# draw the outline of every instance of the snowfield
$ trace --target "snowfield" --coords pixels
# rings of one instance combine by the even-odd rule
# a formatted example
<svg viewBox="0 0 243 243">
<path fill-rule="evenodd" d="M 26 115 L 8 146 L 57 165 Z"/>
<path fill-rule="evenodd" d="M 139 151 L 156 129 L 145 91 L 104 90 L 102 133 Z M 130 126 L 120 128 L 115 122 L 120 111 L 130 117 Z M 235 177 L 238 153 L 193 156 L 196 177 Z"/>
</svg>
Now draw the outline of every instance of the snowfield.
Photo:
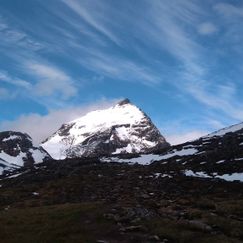
<svg viewBox="0 0 243 243">
<path fill-rule="evenodd" d="M 218 175 L 217 173 L 213 173 L 213 175 L 209 175 L 205 172 L 202 171 L 198 172 L 194 172 L 191 170 L 185 170 L 184 173 L 187 176 L 203 178 L 216 178 L 223 179 L 223 180 L 232 182 L 233 181 L 239 181 L 243 182 L 243 173 L 234 173 L 230 174 Z"/>
<path fill-rule="evenodd" d="M 144 165 L 148 165 L 155 161 L 165 160 L 176 156 L 182 157 L 180 156 L 187 156 L 195 154 L 199 151 L 198 150 L 193 148 L 185 148 L 181 150 L 174 150 L 169 153 L 164 155 L 150 154 L 145 154 L 138 157 L 133 158 L 129 159 L 121 159 L 118 157 L 113 157 L 105 158 L 105 157 L 101 159 L 101 161 L 106 162 L 114 162 L 127 163 L 134 164 L 136 163 Z"/>
</svg>

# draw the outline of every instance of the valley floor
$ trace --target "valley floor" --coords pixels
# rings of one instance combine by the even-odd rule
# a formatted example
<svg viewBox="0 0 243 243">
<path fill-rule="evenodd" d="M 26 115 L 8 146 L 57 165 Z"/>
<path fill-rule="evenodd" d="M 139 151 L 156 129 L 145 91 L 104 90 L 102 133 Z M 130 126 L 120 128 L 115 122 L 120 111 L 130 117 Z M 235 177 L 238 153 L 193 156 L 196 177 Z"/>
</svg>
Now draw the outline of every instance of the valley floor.
<svg viewBox="0 0 243 243">
<path fill-rule="evenodd" d="M 217 179 L 198 178 L 188 177 L 178 172 L 164 171 L 161 166 L 155 165 L 145 166 L 114 163 L 100 163 L 96 161 L 89 161 L 74 160 L 44 164 L 36 168 L 0 181 L 0 242 L 7 243 L 12 242 L 59 243 L 63 242 L 106 243 L 153 242 L 208 242 L 243 242 L 243 183 L 237 182 L 227 182 Z"/>
</svg>

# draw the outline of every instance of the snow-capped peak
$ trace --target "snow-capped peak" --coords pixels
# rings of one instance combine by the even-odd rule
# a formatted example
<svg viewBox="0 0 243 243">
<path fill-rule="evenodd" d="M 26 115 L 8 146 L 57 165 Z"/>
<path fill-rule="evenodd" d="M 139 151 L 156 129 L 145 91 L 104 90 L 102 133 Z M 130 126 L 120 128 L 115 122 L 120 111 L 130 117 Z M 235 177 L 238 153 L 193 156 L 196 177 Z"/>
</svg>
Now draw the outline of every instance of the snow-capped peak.
<svg viewBox="0 0 243 243">
<path fill-rule="evenodd" d="M 60 129 L 40 145 L 54 158 L 57 159 L 63 159 L 67 157 L 99 156 L 104 154 L 108 155 L 112 154 L 129 153 L 135 153 L 146 152 L 166 146 L 168 146 L 168 144 L 148 117 L 139 108 L 134 105 L 127 99 L 126 99 L 107 109 L 92 111 L 84 116 L 62 125 Z"/>
<path fill-rule="evenodd" d="M 75 123 L 78 127 L 79 125 L 79 130 L 73 130 L 75 136 L 75 132 L 82 133 L 86 133 L 87 131 L 92 132 L 99 131 L 97 130 L 103 129 L 103 130 L 107 128 L 108 127 L 116 125 L 129 124 L 131 125 L 139 123 L 140 120 L 144 118 L 144 114 L 135 106 L 130 103 L 125 103 L 119 102 L 118 104 L 110 108 L 102 110 L 98 110 L 90 112 L 84 116 L 80 118 L 74 120 L 68 123 L 69 124 L 73 124 Z M 77 143 L 81 142 L 81 137 L 80 140 L 75 142 Z"/>
</svg>

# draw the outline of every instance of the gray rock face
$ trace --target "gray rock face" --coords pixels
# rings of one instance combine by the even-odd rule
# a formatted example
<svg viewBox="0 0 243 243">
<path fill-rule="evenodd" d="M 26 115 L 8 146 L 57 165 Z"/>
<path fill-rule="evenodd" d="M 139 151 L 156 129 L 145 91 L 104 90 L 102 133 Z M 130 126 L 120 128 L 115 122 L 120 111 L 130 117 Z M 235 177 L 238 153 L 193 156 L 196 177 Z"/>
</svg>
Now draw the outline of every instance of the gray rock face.
<svg viewBox="0 0 243 243">
<path fill-rule="evenodd" d="M 32 140 L 30 136 L 26 134 L 19 132 L 9 131 L 0 132 L 0 162 L 1 172 L 10 168 L 15 168 L 23 166 L 28 166 L 32 165 L 36 163 L 42 162 L 51 158 L 47 152 L 42 148 L 33 146 Z"/>
<path fill-rule="evenodd" d="M 60 129 L 40 145 L 54 158 L 59 159 L 85 157 L 94 157 L 107 156 L 115 154 L 149 153 L 169 146 L 164 137 L 163 137 L 147 115 L 134 105 L 127 99 L 108 109 L 91 112 L 84 116 L 71 122 L 62 125 Z"/>
<path fill-rule="evenodd" d="M 129 152 L 125 150 L 122 152 L 122 148 L 127 148 L 130 143 L 129 139 L 127 140 L 122 140 L 117 133 L 117 128 L 121 128 L 125 127 L 129 128 L 130 126 L 129 124 L 119 125 L 113 126 L 105 131 L 96 133 L 97 134 L 92 134 L 80 144 L 73 146 L 67 150 L 67 157 L 72 158 L 76 157 L 77 154 L 78 156 L 81 150 L 82 152 L 82 157 L 97 157 L 110 155 L 114 153 L 118 154 L 120 153 L 116 153 L 117 149 L 121 149 L 121 153 L 125 153 L 125 154 L 132 153 L 149 153 L 160 149 L 169 146 L 169 145 L 161 135 L 157 128 L 155 127 L 149 119 L 138 125 L 133 126 L 133 131 L 130 136 L 144 137 L 147 140 L 155 143 L 154 147 L 145 146 L 139 150 L 134 149 Z"/>
</svg>

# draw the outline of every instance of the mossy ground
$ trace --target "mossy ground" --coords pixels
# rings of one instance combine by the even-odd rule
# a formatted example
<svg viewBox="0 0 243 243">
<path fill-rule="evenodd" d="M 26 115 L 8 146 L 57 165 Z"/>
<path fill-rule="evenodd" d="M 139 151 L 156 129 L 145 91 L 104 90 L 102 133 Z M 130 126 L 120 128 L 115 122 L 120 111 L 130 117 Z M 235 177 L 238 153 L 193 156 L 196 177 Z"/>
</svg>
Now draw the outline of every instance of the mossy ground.
<svg viewBox="0 0 243 243">
<path fill-rule="evenodd" d="M 133 242 L 195 242 L 199 243 L 230 242 L 243 242 L 243 184 L 236 182 L 231 183 L 215 180 L 192 178 L 176 175 L 172 178 L 154 176 L 159 172 L 157 168 L 136 165 L 132 166 L 120 164 L 81 164 L 77 163 L 73 165 L 52 166 L 35 169 L 15 178 L 1 180 L 0 197 L 0 243 L 48 243 L 75 242 L 79 243 L 100 242 L 120 243 Z"/>
</svg>

